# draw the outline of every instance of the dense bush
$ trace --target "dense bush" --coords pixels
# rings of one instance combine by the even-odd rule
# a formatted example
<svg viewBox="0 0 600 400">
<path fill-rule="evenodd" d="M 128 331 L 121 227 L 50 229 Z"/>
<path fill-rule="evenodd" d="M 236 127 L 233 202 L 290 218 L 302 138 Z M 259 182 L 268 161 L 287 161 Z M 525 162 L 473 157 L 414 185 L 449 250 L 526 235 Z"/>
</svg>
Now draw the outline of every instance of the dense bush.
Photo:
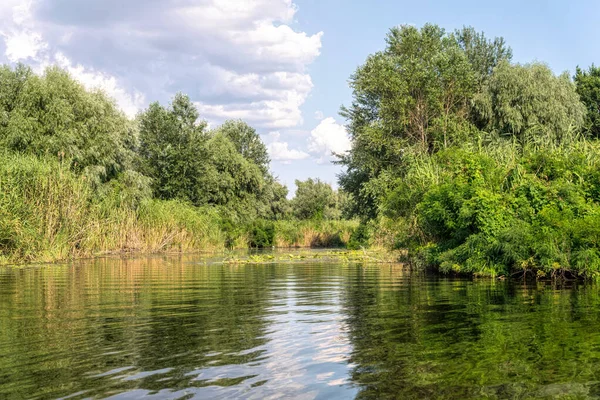
<svg viewBox="0 0 600 400">
<path fill-rule="evenodd" d="M 348 242 L 347 247 L 350 249 L 357 249 L 369 247 L 369 243 L 371 235 L 368 228 L 366 224 L 362 223 L 353 231 Z"/>
<path fill-rule="evenodd" d="M 412 249 L 419 262 L 429 266 L 435 266 L 444 272 L 463 272 L 491 275 L 530 271 L 540 276 L 553 276 L 567 271 L 587 276 L 600 274 L 600 214 L 598 168 L 600 149 L 596 143 L 578 140 L 552 148 L 504 146 L 501 151 L 476 150 L 463 147 L 451 147 L 430 157 L 429 174 L 417 163 L 409 167 L 408 177 L 422 176 L 423 186 L 400 185 L 389 195 L 386 207 L 388 217 L 404 220 L 409 231 L 397 245 Z"/>
<path fill-rule="evenodd" d="M 251 225 L 249 232 L 249 246 L 252 248 L 264 248 L 273 247 L 274 243 L 275 235 L 275 226 L 272 221 L 258 220 Z"/>
<path fill-rule="evenodd" d="M 98 181 L 106 181 L 115 177 L 120 173 L 132 167 L 136 142 L 134 126 L 116 106 L 113 100 L 98 91 L 88 91 L 79 83 L 70 77 L 68 73 L 56 67 L 48 68 L 43 75 L 35 75 L 30 68 L 22 65 L 12 68 L 5 66 L 0 67 L 0 149 L 42 157 L 46 156 L 57 157 L 70 161 L 72 170 L 85 173 L 89 177 Z"/>
<path fill-rule="evenodd" d="M 468 28 L 449 34 L 437 26 L 427 25 L 421 29 L 407 26 L 392 29 L 388 35 L 386 50 L 372 55 L 351 79 L 354 96 L 352 106 L 344 109 L 353 143 L 352 150 L 339 160 L 346 168 L 340 179 L 340 186 L 351 195 L 354 215 L 377 226 L 373 241 L 408 249 L 414 263 L 442 271 L 488 275 L 524 274 L 537 277 L 562 275 L 600 276 L 600 250 L 599 143 L 585 134 L 596 136 L 600 82 L 595 66 L 584 72 L 578 69 L 574 82 L 565 74 L 557 76 L 544 64 L 518 65 L 510 63 L 510 51 L 501 39 L 488 40 Z"/>
</svg>

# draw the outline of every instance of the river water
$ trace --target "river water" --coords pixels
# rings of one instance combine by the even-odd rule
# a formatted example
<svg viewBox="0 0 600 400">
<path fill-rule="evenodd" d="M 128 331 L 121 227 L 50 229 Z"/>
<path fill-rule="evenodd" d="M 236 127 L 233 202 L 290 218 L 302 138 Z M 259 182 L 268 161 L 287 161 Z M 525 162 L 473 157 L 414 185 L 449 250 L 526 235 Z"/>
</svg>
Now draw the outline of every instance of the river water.
<svg viewBox="0 0 600 400">
<path fill-rule="evenodd" d="M 215 398 L 274 399 L 281 398 L 314 399 L 392 398 L 410 399 L 525 398 L 600 398 L 600 290 L 595 284 L 554 284 L 447 278 L 408 272 L 402 266 L 345 264 L 278 264 L 241 266 L 212 264 L 197 256 L 88 260 L 65 265 L 0 268 L 0 398 L 28 398 L 202 399 Z"/>
</svg>

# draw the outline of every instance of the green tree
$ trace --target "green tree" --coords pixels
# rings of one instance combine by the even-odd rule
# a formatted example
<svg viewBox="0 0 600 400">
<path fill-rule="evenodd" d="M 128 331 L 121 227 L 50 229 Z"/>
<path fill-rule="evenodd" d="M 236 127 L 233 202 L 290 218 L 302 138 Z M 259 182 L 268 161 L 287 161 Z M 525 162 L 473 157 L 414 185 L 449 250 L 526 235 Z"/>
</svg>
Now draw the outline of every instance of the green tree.
<svg viewBox="0 0 600 400">
<path fill-rule="evenodd" d="M 290 202 L 287 198 L 288 192 L 288 188 L 280 183 L 275 179 L 271 177 L 268 181 L 267 186 L 267 192 L 266 197 L 270 206 L 270 211 L 268 217 L 269 218 L 277 220 L 282 220 L 288 218 L 291 214 L 291 207 Z"/>
<path fill-rule="evenodd" d="M 213 205 L 219 207 L 225 217 L 235 222 L 255 218 L 277 218 L 281 216 L 285 208 L 281 199 L 281 190 L 268 173 L 269 161 L 264 144 L 254 130 L 242 121 L 229 121 L 211 133 L 206 130 L 206 123 L 199 121 L 199 115 L 190 98 L 182 94 L 176 94 L 170 106 L 166 108 L 155 102 L 139 117 L 140 125 L 140 162 L 143 173 L 152 178 L 155 196 L 162 199 L 181 199 L 189 201 L 195 205 Z M 287 188 L 283 196 L 287 195 Z"/>
<path fill-rule="evenodd" d="M 41 76 L 33 73 L 29 67 L 19 65 L 14 68 L 7 66 L 0 67 L 0 147 L 20 153 L 32 154 L 37 156 L 50 155 L 70 160 L 75 171 L 84 172 L 95 180 L 106 181 L 131 168 L 136 140 L 133 125 L 116 106 L 113 100 L 100 91 L 88 91 L 65 71 L 56 67 L 49 67 Z"/>
<path fill-rule="evenodd" d="M 474 89 L 474 73 L 465 52 L 461 49 L 456 39 L 437 26 L 428 24 L 420 30 L 412 26 L 404 26 L 389 30 L 386 50 L 370 56 L 351 78 L 351 84 L 354 94 L 353 102 L 350 108 L 342 110 L 342 114 L 349 120 L 349 132 L 359 146 L 371 149 L 372 156 L 387 164 L 401 158 L 403 146 L 416 145 L 429 152 L 439 145 L 447 145 L 452 136 L 465 123 L 469 108 L 469 101 Z"/>
<path fill-rule="evenodd" d="M 590 136 L 596 138 L 600 138 L 600 68 L 593 65 L 586 71 L 582 70 L 581 68 L 577 67 L 574 79 L 577 91 L 587 110 L 585 127 Z"/>
<path fill-rule="evenodd" d="M 165 108 L 157 102 L 153 103 L 139 116 L 140 132 L 140 143 L 139 150 L 141 169 L 143 173 L 153 179 L 153 190 L 156 197 L 162 199 L 172 199 L 176 198 L 187 200 L 196 205 L 204 204 L 206 199 L 202 184 L 206 173 L 207 163 L 209 157 L 206 145 L 208 137 L 205 131 L 206 122 L 198 122 L 199 115 L 196 109 L 188 97 L 182 94 L 177 94 L 169 107 Z"/>
<path fill-rule="evenodd" d="M 516 136 L 521 142 L 541 137 L 552 139 L 560 139 L 572 130 L 581 128 L 584 121 L 585 109 L 579 98 L 574 84 L 566 73 L 556 77 L 551 70 L 545 65 L 537 63 L 526 65 L 512 65 L 507 62 L 502 62 L 496 68 L 482 92 L 475 97 L 474 104 L 480 121 L 486 121 L 484 129 L 504 134 Z"/>
<path fill-rule="evenodd" d="M 257 165 L 266 177 L 268 173 L 270 160 L 267 149 L 260 137 L 256 132 L 256 130 L 243 121 L 239 120 L 229 120 L 219 127 L 218 131 L 230 139 L 238 151 L 243 157 Z"/>
<path fill-rule="evenodd" d="M 299 219 L 331 219 L 335 212 L 336 201 L 336 197 L 334 192 L 330 185 L 318 179 L 309 178 L 305 181 L 296 180 L 295 182 L 297 187 L 295 196 L 291 201 L 293 215 Z"/>
<path fill-rule="evenodd" d="M 386 39 L 387 45 L 385 50 L 370 56 L 351 78 L 350 83 L 353 90 L 353 101 L 350 107 L 343 107 L 341 113 L 348 121 L 348 129 L 353 142 L 351 151 L 340 158 L 339 163 L 347 168 L 340 178 L 340 186 L 354 198 L 354 211 L 364 217 L 374 217 L 377 212 L 377 206 L 397 174 L 401 173 L 410 149 L 430 153 L 468 139 L 475 128 L 471 122 L 471 101 L 476 92 L 499 61 L 510 58 L 511 53 L 500 37 L 490 41 L 469 27 L 448 35 L 442 28 L 428 24 L 420 29 L 409 25 L 391 29 Z"/>
<path fill-rule="evenodd" d="M 238 152 L 234 144 L 223 134 L 217 133 L 207 142 L 208 158 L 205 162 L 205 173 L 199 178 L 200 182 L 199 190 L 203 197 L 203 203 L 224 206 L 233 211 L 237 216 L 256 217 L 267 212 L 260 209 L 267 208 L 267 204 L 263 204 L 261 197 L 265 189 L 265 180 L 259 167 L 246 159 Z"/>
<path fill-rule="evenodd" d="M 472 27 L 465 27 L 455 31 L 453 35 L 461 48 L 464 51 L 474 73 L 476 84 L 480 87 L 492 74 L 494 69 L 500 62 L 505 61 L 511 62 L 512 56 L 512 49 L 506 45 L 504 38 L 498 36 L 492 40 L 485 37 L 484 32 L 478 32 Z"/>
</svg>

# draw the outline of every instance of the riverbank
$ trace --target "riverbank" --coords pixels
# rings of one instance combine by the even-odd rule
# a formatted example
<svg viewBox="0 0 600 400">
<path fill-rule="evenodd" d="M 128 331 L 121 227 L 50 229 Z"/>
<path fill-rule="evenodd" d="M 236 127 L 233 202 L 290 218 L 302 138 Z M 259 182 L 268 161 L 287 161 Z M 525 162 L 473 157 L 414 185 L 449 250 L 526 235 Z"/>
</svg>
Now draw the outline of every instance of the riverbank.
<svg viewBox="0 0 600 400">
<path fill-rule="evenodd" d="M 163 200 L 136 197 L 135 180 L 124 177 L 121 181 L 95 188 L 84 176 L 76 174 L 66 165 L 56 160 L 17 155 L 3 155 L 0 161 L 0 264 L 12 264 L 40 262 L 47 263 L 115 253 L 132 253 L 213 252 L 262 246 L 319 248 L 324 247 L 345 247 L 358 226 L 358 221 L 313 220 L 243 221 L 227 218 L 215 207 L 196 207 L 180 200 Z"/>
<path fill-rule="evenodd" d="M 225 219 L 216 207 L 195 207 L 179 200 L 138 199 L 133 195 L 132 182 L 122 182 L 95 189 L 85 177 L 72 172 L 69 167 L 57 161 L 24 156 L 3 156 L 0 165 L 0 264 L 8 264 L 42 262 L 46 263 L 116 253 L 212 252 L 253 247 L 253 244 L 281 247 L 344 247 L 359 224 L 355 221 L 314 221 L 310 220 L 254 221 L 245 222 Z"/>
</svg>

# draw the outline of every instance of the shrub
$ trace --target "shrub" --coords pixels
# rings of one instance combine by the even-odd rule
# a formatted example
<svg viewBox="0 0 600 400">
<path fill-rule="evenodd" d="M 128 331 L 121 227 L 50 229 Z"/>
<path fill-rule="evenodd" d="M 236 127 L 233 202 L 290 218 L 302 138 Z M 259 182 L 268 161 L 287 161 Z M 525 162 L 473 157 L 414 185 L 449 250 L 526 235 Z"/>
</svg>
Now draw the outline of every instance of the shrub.
<svg viewBox="0 0 600 400">
<path fill-rule="evenodd" d="M 275 224 L 271 221 L 261 220 L 257 220 L 251 225 L 249 239 L 249 246 L 253 248 L 265 248 L 274 246 L 275 232 Z"/>
</svg>

